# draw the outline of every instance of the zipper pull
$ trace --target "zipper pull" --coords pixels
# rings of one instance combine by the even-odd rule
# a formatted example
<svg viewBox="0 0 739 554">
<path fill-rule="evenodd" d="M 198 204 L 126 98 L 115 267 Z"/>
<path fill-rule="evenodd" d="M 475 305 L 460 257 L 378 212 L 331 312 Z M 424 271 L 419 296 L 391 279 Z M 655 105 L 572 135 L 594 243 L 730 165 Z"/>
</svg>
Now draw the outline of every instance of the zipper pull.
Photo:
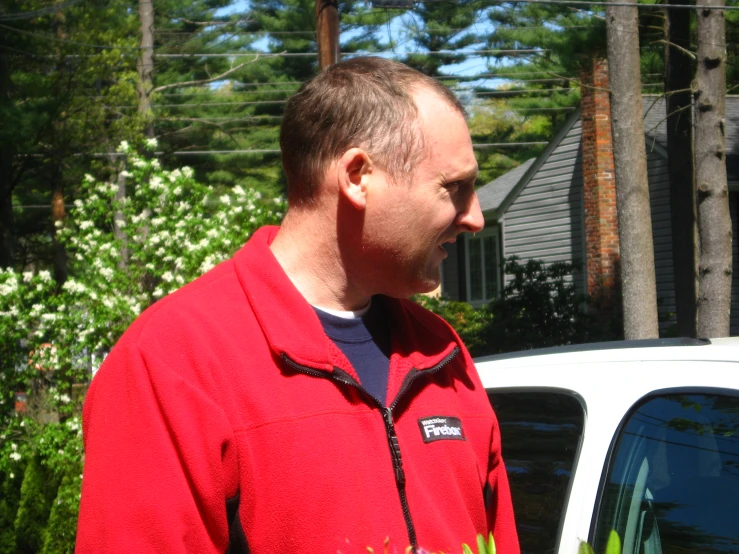
<svg viewBox="0 0 739 554">
<path fill-rule="evenodd" d="M 398 439 L 394 429 L 394 423 L 392 417 L 392 412 L 390 408 L 385 408 L 382 411 L 386 426 L 387 435 L 391 453 L 396 481 L 401 486 L 405 486 L 405 476 L 402 464 L 402 459 Z"/>
</svg>

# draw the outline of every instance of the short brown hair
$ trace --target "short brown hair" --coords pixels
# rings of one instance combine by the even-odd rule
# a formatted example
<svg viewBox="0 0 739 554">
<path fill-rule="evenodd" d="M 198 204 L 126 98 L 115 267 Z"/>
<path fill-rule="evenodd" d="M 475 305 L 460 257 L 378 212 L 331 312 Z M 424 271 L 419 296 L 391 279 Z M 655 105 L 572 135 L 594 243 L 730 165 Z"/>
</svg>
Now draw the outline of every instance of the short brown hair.
<svg viewBox="0 0 739 554">
<path fill-rule="evenodd" d="M 395 178 L 411 175 L 416 164 L 423 156 L 423 138 L 416 128 L 418 113 L 413 96 L 413 88 L 427 88 L 435 92 L 463 115 L 465 110 L 452 92 L 439 82 L 403 64 L 377 57 L 356 57 L 330 66 L 305 84 L 288 100 L 280 133 L 282 160 L 288 183 L 288 196 L 290 205 L 307 203 L 312 200 L 329 164 L 351 147 L 363 147 L 373 157 L 373 161 Z"/>
</svg>

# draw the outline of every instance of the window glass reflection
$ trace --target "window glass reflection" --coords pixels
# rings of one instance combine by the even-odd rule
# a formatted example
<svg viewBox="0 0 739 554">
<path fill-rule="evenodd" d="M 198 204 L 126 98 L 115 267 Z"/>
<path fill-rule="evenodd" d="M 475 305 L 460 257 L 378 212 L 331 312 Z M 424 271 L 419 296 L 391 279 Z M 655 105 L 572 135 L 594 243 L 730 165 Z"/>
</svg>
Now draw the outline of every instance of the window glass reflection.
<svg viewBox="0 0 739 554">
<path fill-rule="evenodd" d="M 495 392 L 488 395 L 496 412 L 501 428 L 503 454 L 510 484 L 522 554 L 538 554 L 554 552 L 563 516 L 563 509 L 574 463 L 583 429 L 584 417 L 583 407 L 575 397 L 562 393 L 540 392 Z"/>
<path fill-rule="evenodd" d="M 629 417 L 618 440 L 598 513 L 595 541 L 597 553 L 603 552 L 610 529 L 616 530 L 623 541 L 623 554 L 680 554 L 690 552 L 705 554 L 739 552 L 739 398 L 733 396 L 692 394 L 659 396 L 643 403 Z"/>
</svg>

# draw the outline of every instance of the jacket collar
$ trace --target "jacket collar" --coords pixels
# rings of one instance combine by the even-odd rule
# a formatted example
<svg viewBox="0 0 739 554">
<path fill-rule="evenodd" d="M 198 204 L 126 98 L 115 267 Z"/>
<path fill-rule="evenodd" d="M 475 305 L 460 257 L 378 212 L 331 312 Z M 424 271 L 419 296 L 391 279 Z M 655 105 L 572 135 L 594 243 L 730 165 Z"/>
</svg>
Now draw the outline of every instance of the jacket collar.
<svg viewBox="0 0 739 554">
<path fill-rule="evenodd" d="M 322 326 L 313 308 L 294 286 L 272 253 L 269 246 L 280 228 L 273 226 L 259 228 L 234 258 L 236 271 L 242 287 L 263 332 L 274 354 L 279 357 L 286 355 L 296 363 L 315 369 L 331 372 L 338 367 L 357 377 L 344 355 L 325 334 Z M 391 373 L 403 374 L 413 368 L 420 370 L 434 367 L 447 357 L 458 343 L 455 333 L 442 321 L 410 301 L 381 297 L 387 306 L 390 319 L 392 342 Z"/>
</svg>

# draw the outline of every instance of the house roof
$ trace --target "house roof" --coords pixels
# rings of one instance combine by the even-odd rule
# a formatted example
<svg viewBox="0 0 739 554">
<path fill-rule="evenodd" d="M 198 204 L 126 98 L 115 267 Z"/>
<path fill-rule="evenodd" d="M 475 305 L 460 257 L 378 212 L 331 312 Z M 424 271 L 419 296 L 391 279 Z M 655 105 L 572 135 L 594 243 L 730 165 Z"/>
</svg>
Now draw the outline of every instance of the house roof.
<svg viewBox="0 0 739 554">
<path fill-rule="evenodd" d="M 537 158 L 531 158 L 510 171 L 477 189 L 477 194 L 482 212 L 496 211 Z"/>
<path fill-rule="evenodd" d="M 530 159 L 514 169 L 481 187 L 477 191 L 481 209 L 484 213 L 500 215 L 507 207 L 537 170 L 533 165 L 540 166 L 571 127 L 576 123 L 580 116 L 579 108 L 566 122 L 539 157 Z M 666 107 L 664 97 L 653 95 L 643 95 L 644 127 L 646 137 L 654 142 L 656 149 L 666 156 L 667 138 Z M 726 96 L 726 117 L 727 175 L 729 181 L 739 182 L 739 96 Z"/>
</svg>

